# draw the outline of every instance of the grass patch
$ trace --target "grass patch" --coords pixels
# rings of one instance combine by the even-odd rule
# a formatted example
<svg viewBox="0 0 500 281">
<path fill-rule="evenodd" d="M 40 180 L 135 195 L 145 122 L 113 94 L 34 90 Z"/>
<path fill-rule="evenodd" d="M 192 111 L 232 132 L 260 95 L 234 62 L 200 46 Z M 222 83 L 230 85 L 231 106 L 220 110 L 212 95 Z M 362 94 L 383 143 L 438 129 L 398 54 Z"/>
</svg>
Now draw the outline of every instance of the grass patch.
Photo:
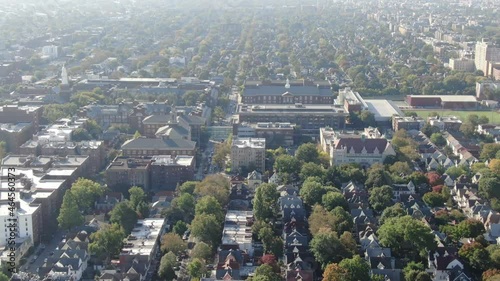
<svg viewBox="0 0 500 281">
<path fill-rule="evenodd" d="M 489 119 L 490 123 L 500 124 L 500 113 L 495 111 L 465 111 L 443 110 L 438 109 L 428 110 L 419 110 L 414 109 L 410 110 L 403 110 L 403 112 L 416 112 L 418 116 L 426 119 L 431 112 L 437 112 L 441 116 L 456 116 L 462 120 L 462 121 L 466 120 L 467 116 L 474 114 L 480 116 L 478 117 L 485 116 Z"/>
</svg>

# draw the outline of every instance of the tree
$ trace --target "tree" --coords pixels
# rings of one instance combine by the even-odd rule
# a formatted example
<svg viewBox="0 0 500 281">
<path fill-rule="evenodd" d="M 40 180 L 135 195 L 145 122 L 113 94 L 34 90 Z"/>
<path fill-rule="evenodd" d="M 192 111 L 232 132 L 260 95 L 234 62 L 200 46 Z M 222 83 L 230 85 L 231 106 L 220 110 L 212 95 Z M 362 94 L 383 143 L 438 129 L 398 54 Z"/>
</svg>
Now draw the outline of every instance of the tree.
<svg viewBox="0 0 500 281">
<path fill-rule="evenodd" d="M 428 192 L 426 193 L 425 193 L 422 199 L 427 205 L 431 207 L 435 207 L 444 206 L 444 203 L 447 201 L 441 193 L 433 192 Z"/>
<path fill-rule="evenodd" d="M 262 184 L 257 187 L 253 204 L 253 209 L 256 220 L 270 221 L 274 219 L 277 215 L 278 209 L 277 202 L 280 195 L 277 190 L 277 186 L 273 184 Z"/>
<path fill-rule="evenodd" d="M 281 281 L 282 279 L 280 275 L 275 270 L 271 265 L 267 264 L 263 264 L 256 268 L 254 275 L 255 276 L 251 279 L 254 281 L 258 280 L 261 281 Z"/>
<path fill-rule="evenodd" d="M 91 234 L 90 238 L 91 242 L 88 247 L 93 254 L 102 259 L 108 259 L 112 257 L 118 256 L 122 248 L 123 240 L 126 236 L 122 228 L 117 224 L 113 224 L 105 226 L 96 232 Z"/>
<path fill-rule="evenodd" d="M 465 122 L 463 123 L 462 123 L 459 129 L 466 137 L 471 137 L 474 135 L 475 131 L 475 126 L 469 122 Z"/>
<path fill-rule="evenodd" d="M 483 225 L 481 221 L 475 219 L 469 218 L 459 223 L 456 227 L 457 227 L 458 235 L 463 238 L 474 238 L 484 233 L 485 233 L 484 225 Z"/>
<path fill-rule="evenodd" d="M 158 275 L 162 278 L 166 280 L 172 280 L 176 277 L 174 269 L 177 265 L 177 258 L 175 254 L 171 252 L 169 252 L 162 257 L 160 263 L 158 270 Z"/>
<path fill-rule="evenodd" d="M 500 159 L 492 159 L 489 164 L 488 167 L 492 172 L 492 173 L 497 175 L 500 174 Z"/>
<path fill-rule="evenodd" d="M 370 268 L 367 262 L 358 255 L 357 255 L 352 258 L 342 260 L 339 264 L 339 266 L 347 271 L 347 278 L 344 280 L 348 281 L 370 280 L 369 272 Z"/>
<path fill-rule="evenodd" d="M 368 171 L 367 176 L 367 180 L 365 181 L 365 185 L 369 188 L 381 186 L 385 185 L 390 184 L 390 177 L 384 169 L 384 166 L 380 164 L 373 164 Z"/>
<path fill-rule="evenodd" d="M 72 184 L 71 189 L 71 193 L 73 194 L 79 209 L 84 212 L 89 212 L 94 206 L 95 201 L 100 197 L 104 195 L 104 190 L 99 183 L 93 181 L 88 179 L 80 178 Z"/>
<path fill-rule="evenodd" d="M 446 140 L 442 135 L 441 133 L 433 133 L 430 138 L 431 142 L 432 142 L 436 145 L 440 147 L 442 147 L 446 145 Z"/>
<path fill-rule="evenodd" d="M 428 137 L 430 138 L 434 133 L 439 133 L 440 131 L 439 127 L 430 125 L 429 123 L 426 123 L 422 129 L 421 131 Z"/>
<path fill-rule="evenodd" d="M 83 215 L 79 211 L 76 199 L 71 190 L 67 190 L 63 198 L 63 200 L 57 220 L 60 227 L 64 229 L 69 230 L 84 223 L 84 219 Z"/>
<path fill-rule="evenodd" d="M 412 261 L 410 261 L 403 270 L 404 276 L 406 281 L 413 281 L 417 280 L 422 281 L 432 281 L 432 279 L 426 271 L 425 273 L 425 268 L 423 264 Z"/>
<path fill-rule="evenodd" d="M 427 227 L 424 223 L 409 216 L 402 216 L 404 217 L 391 218 L 385 221 L 378 231 L 378 236 L 381 244 L 385 247 L 393 248 L 395 253 L 401 255 L 406 252 L 410 257 L 415 258 L 419 253 L 422 255 L 427 253 L 427 251 L 432 250 L 437 246 L 433 235 L 429 227 Z"/>
<path fill-rule="evenodd" d="M 318 163 L 319 157 L 319 153 L 317 148 L 315 144 L 311 143 L 307 143 L 299 146 L 295 154 L 296 159 L 305 163 L 311 162 L 316 163 Z"/>
<path fill-rule="evenodd" d="M 221 227 L 220 223 L 214 215 L 208 214 L 199 214 L 201 215 L 196 215 L 191 224 L 190 229 L 191 227 L 191 232 L 194 237 L 198 238 L 202 241 L 215 247 L 220 243 Z"/>
<path fill-rule="evenodd" d="M 133 136 L 133 139 L 136 139 L 141 137 L 142 136 L 139 131 L 136 131 Z"/>
<path fill-rule="evenodd" d="M 90 133 L 84 128 L 77 128 L 71 133 L 71 137 L 72 141 L 78 142 L 83 141 L 87 141 L 92 139 L 92 137 Z"/>
<path fill-rule="evenodd" d="M 308 163 L 303 164 L 299 175 L 301 179 L 303 181 L 310 177 L 316 177 L 323 178 L 325 174 L 325 169 L 320 165 L 312 162 L 308 162 Z"/>
<path fill-rule="evenodd" d="M 482 271 L 487 270 L 491 263 L 490 258 L 488 251 L 479 243 L 475 242 L 465 244 L 460 248 L 459 252 L 459 256 L 467 261 L 468 264 L 474 269 Z"/>
<path fill-rule="evenodd" d="M 402 162 L 401 161 L 393 163 L 389 169 L 390 172 L 394 174 L 401 174 L 408 175 L 412 173 L 412 170 L 407 162 Z"/>
<path fill-rule="evenodd" d="M 370 193 L 369 202 L 376 211 L 382 211 L 393 204 L 392 197 L 393 199 L 393 192 L 391 187 L 387 185 L 384 185 L 380 187 L 375 187 L 370 190 Z"/>
<path fill-rule="evenodd" d="M 498 151 L 500 151 L 500 144 L 496 143 L 488 143 L 484 144 L 481 150 L 480 157 L 483 161 L 495 158 Z"/>
<path fill-rule="evenodd" d="M 402 217 L 406 215 L 406 212 L 402 207 L 401 203 L 397 203 L 392 206 L 385 208 L 379 220 L 380 225 L 384 224 L 387 219 L 393 218 Z"/>
<path fill-rule="evenodd" d="M 169 252 L 173 252 L 174 254 L 179 255 L 179 254 L 187 249 L 187 247 L 186 243 L 182 240 L 181 236 L 175 233 L 171 232 L 172 233 L 167 233 L 162 236 L 161 243 L 161 250 L 165 253 Z"/>
<path fill-rule="evenodd" d="M 336 208 L 336 207 L 340 207 L 346 210 L 348 210 L 348 203 L 344 197 L 340 192 L 327 192 L 327 193 L 323 195 L 321 201 L 326 210 L 330 211 Z"/>
<path fill-rule="evenodd" d="M 130 201 L 129 199 L 130 207 L 133 209 L 137 211 L 140 204 L 144 202 L 146 202 L 146 195 L 143 189 L 139 187 L 135 186 L 132 186 L 128 191 L 130 195 Z"/>
<path fill-rule="evenodd" d="M 295 175 L 299 173 L 301 168 L 301 164 L 299 160 L 298 160 L 294 157 L 290 155 L 281 155 L 276 158 L 274 165 L 274 169 L 280 174 Z"/>
<path fill-rule="evenodd" d="M 496 281 L 500 279 L 500 270 L 498 269 L 489 269 L 484 272 L 483 272 L 482 276 L 482 280 L 485 281 Z"/>
<path fill-rule="evenodd" d="M 205 196 L 198 200 L 196 204 L 195 211 L 195 215 L 206 214 L 211 214 L 215 216 L 219 222 L 221 224 L 224 220 L 225 213 L 224 211 L 217 200 L 212 196 Z"/>
<path fill-rule="evenodd" d="M 486 177 L 484 176 L 480 178 L 478 188 L 479 186 L 479 192 L 480 192 L 482 196 L 484 196 L 489 199 L 492 198 L 500 198 L 500 179 L 496 177 Z"/>
<path fill-rule="evenodd" d="M 430 186 L 434 186 L 439 185 L 444 183 L 440 176 L 437 172 L 431 171 L 433 172 L 428 172 L 426 175 L 428 181 Z"/>
<path fill-rule="evenodd" d="M 172 200 L 171 205 L 167 213 L 169 218 L 174 221 L 178 220 L 182 220 L 185 222 L 190 222 L 194 216 L 195 204 L 195 199 L 190 193 L 184 193 L 180 195 L 182 196 L 177 197 Z"/>
<path fill-rule="evenodd" d="M 317 182 L 312 181 L 310 182 L 305 182 L 299 192 L 299 193 L 305 204 L 310 205 L 308 206 L 313 206 L 316 204 L 321 202 L 322 198 L 322 196 L 326 194 L 327 190 L 324 188 L 322 184 Z"/>
<path fill-rule="evenodd" d="M 191 277 L 195 279 L 193 280 L 199 280 L 203 275 L 206 271 L 205 264 L 202 260 L 195 258 L 188 264 L 187 269 L 188 272 Z"/>
<path fill-rule="evenodd" d="M 94 120 L 87 120 L 85 127 L 88 132 L 92 137 L 94 139 L 99 139 L 99 137 L 102 133 L 103 131 L 101 126 Z"/>
<path fill-rule="evenodd" d="M 173 232 L 179 235 L 179 236 L 184 234 L 188 229 L 187 224 L 184 222 L 180 220 L 176 222 L 172 229 Z"/>
<path fill-rule="evenodd" d="M 376 125 L 375 115 L 371 112 L 367 110 L 363 110 L 359 115 L 360 120 L 364 123 L 364 125 L 368 127 L 368 126 L 375 127 Z"/>
<path fill-rule="evenodd" d="M 2 272 L 0 272 L 0 281 L 8 281 L 10 280 L 9 277 Z"/>
<path fill-rule="evenodd" d="M 226 206 L 229 201 L 230 188 L 230 184 L 228 179 L 222 175 L 219 174 L 215 175 L 210 175 L 206 177 L 196 186 L 195 190 L 195 194 L 201 197 L 205 196 L 210 195 L 217 199 L 217 200 L 221 206 Z"/>
<path fill-rule="evenodd" d="M 210 260 L 212 257 L 212 248 L 210 245 L 203 242 L 199 242 L 198 244 L 197 242 L 191 253 L 191 257 L 200 259 L 206 262 Z"/>
<path fill-rule="evenodd" d="M 123 228 L 126 233 L 130 233 L 134 227 L 137 221 L 138 217 L 136 212 L 132 209 L 127 201 L 123 201 L 115 205 L 114 209 L 110 213 L 110 223 L 117 223 Z"/>
<path fill-rule="evenodd" d="M 317 262 L 321 264 L 324 269 L 329 263 L 335 262 L 339 262 L 343 259 L 352 257 L 354 253 L 345 247 L 340 241 L 336 233 L 330 230 L 322 230 L 314 236 L 310 243 L 310 250 L 313 254 Z"/>
<path fill-rule="evenodd" d="M 323 281 L 344 281 L 348 280 L 348 274 L 347 270 L 341 267 L 336 263 L 330 263 L 325 269 L 323 275 Z"/>
<path fill-rule="evenodd" d="M 180 193 L 187 193 L 193 195 L 197 184 L 199 183 L 195 181 L 187 181 L 180 185 L 177 191 Z"/>
<path fill-rule="evenodd" d="M 466 169 L 462 166 L 452 166 L 446 170 L 446 174 L 454 178 L 457 178 L 462 175 L 467 174 L 467 173 Z"/>
<path fill-rule="evenodd" d="M 326 210 L 320 205 L 316 205 L 313 207 L 313 211 L 309 217 L 309 227 L 310 231 L 313 236 L 315 235 L 323 229 L 327 229 L 335 231 L 337 233 L 342 233 L 351 230 L 353 224 L 351 215 L 347 212 L 341 207 L 336 208 L 330 212 Z"/>
</svg>

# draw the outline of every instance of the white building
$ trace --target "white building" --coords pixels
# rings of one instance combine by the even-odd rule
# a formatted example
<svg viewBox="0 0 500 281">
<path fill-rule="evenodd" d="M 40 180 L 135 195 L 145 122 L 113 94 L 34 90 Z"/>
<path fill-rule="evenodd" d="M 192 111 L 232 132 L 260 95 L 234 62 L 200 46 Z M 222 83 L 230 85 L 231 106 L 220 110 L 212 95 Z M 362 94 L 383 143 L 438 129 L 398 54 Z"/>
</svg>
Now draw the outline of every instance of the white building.
<svg viewBox="0 0 500 281">
<path fill-rule="evenodd" d="M 488 76 L 492 75 L 493 67 L 494 64 L 500 62 L 500 47 L 495 46 L 484 39 L 480 42 L 476 42 L 475 53 L 475 66 L 477 70 L 483 70 L 484 76 Z"/>
<path fill-rule="evenodd" d="M 41 208 L 40 204 L 32 203 L 33 198 L 28 199 L 22 198 L 24 196 L 19 192 L 10 193 L 8 189 L 8 184 L 6 180 L 2 180 L 0 195 L 0 222 L 1 226 L 0 231 L 0 247 L 8 245 L 10 237 L 15 234 L 15 239 L 28 239 L 32 242 L 34 235 L 39 235 L 37 225 L 41 215 Z M 8 204 L 13 201 L 9 199 L 12 198 L 15 205 L 13 208 Z M 15 223 L 16 227 L 11 227 L 12 223 Z"/>
<path fill-rule="evenodd" d="M 234 138 L 232 143 L 231 150 L 231 155 L 232 171 L 237 170 L 242 167 L 247 167 L 253 166 L 256 170 L 261 172 L 265 170 L 265 146 L 266 142 L 265 138 Z"/>
<path fill-rule="evenodd" d="M 475 64 L 474 60 L 470 59 L 462 58 L 457 59 L 451 58 L 449 60 L 449 67 L 453 70 L 467 72 L 474 72 L 475 70 Z"/>
<path fill-rule="evenodd" d="M 42 58 L 49 59 L 54 59 L 58 57 L 59 55 L 58 46 L 52 45 L 47 45 L 49 46 L 44 46 L 42 49 Z"/>
</svg>

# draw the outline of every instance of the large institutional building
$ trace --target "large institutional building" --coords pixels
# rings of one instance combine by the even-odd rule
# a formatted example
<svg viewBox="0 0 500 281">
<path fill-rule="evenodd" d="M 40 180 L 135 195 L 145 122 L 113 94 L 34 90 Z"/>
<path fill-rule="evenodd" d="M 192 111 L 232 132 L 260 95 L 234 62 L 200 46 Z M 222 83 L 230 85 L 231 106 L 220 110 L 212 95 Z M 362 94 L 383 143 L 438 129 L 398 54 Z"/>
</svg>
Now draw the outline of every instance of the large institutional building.
<svg viewBox="0 0 500 281">
<path fill-rule="evenodd" d="M 480 42 L 476 42 L 475 53 L 475 65 L 477 70 L 482 70 L 485 76 L 489 76 L 493 75 L 494 69 L 500 67 L 500 47 L 496 46 L 489 42 L 484 39 Z"/>
</svg>

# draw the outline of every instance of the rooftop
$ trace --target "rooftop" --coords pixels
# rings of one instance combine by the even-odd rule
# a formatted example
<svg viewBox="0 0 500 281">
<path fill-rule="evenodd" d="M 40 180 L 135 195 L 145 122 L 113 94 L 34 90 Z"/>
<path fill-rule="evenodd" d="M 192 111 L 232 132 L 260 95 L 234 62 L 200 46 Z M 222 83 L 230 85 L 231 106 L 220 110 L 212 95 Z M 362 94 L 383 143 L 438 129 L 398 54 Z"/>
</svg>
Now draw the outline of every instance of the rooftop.
<svg viewBox="0 0 500 281">
<path fill-rule="evenodd" d="M 0 123 L 0 131 L 5 131 L 10 133 L 14 133 L 21 132 L 25 129 L 33 125 L 30 123 L 19 123 L 15 124 L 9 123 Z"/>
<path fill-rule="evenodd" d="M 149 256 L 153 253 L 154 248 L 157 244 L 157 240 L 159 236 L 163 233 L 163 226 L 166 220 L 162 218 L 145 218 L 147 219 L 138 220 L 135 226 L 124 245 L 120 254 L 120 256 L 128 255 L 133 256 L 138 255 Z"/>
<path fill-rule="evenodd" d="M 192 141 L 184 139 L 172 138 L 152 138 L 141 137 L 127 141 L 122 145 L 122 149 L 127 150 L 141 149 L 154 150 L 177 150 L 181 149 L 186 150 L 195 150 L 196 143 Z"/>
<path fill-rule="evenodd" d="M 265 148 L 265 142 L 266 142 L 265 138 L 241 138 L 235 137 L 237 138 L 234 138 L 232 143 L 232 147 L 245 148 Z"/>
<path fill-rule="evenodd" d="M 409 95 L 409 97 L 414 98 L 440 98 L 442 102 L 477 102 L 477 98 L 475 96 L 469 95 Z"/>
<path fill-rule="evenodd" d="M 400 110 L 398 106 L 393 103 L 392 101 L 386 100 L 381 100 L 374 99 L 370 100 L 364 100 L 367 106 L 368 111 L 372 112 L 375 116 L 375 120 L 381 122 L 379 121 L 384 121 L 392 118 L 392 116 L 396 115 L 400 116 L 404 116 L 404 113 Z"/>
</svg>

